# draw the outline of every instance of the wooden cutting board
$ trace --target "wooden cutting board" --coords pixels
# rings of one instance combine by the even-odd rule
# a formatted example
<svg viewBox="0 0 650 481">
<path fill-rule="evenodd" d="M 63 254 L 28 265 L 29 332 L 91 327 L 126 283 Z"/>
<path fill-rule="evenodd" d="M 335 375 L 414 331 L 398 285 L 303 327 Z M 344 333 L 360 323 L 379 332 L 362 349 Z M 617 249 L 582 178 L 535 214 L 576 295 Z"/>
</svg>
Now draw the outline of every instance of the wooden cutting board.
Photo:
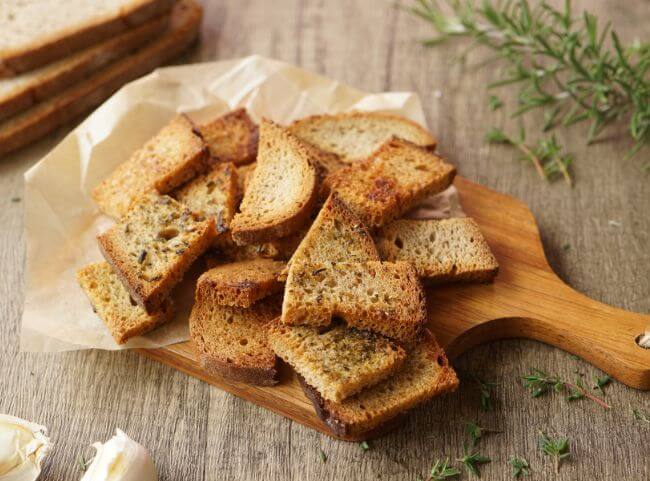
<svg viewBox="0 0 650 481">
<path fill-rule="evenodd" d="M 476 345 L 493 340 L 507 338 L 527 338 L 541 341 L 574 353 L 631 387 L 646 390 L 650 389 L 650 349 L 641 348 L 635 341 L 650 325 L 650 315 L 637 314 L 608 306 L 588 298 L 569 287 L 552 271 L 545 257 L 538 229 L 532 213 L 522 202 L 457 176 L 455 183 L 465 212 L 477 221 L 500 264 L 500 271 L 494 283 L 489 285 L 452 285 L 428 289 L 429 310 L 429 328 L 435 333 L 451 359 Z M 294 374 L 287 368 L 282 373 L 280 385 L 273 387 L 260 387 L 231 382 L 220 377 L 206 374 L 201 370 L 190 341 L 160 349 L 139 351 L 149 357 L 326 434 L 331 434 L 315 413 L 311 404 L 304 395 Z M 593 272 L 601 277 L 606 272 Z"/>
</svg>

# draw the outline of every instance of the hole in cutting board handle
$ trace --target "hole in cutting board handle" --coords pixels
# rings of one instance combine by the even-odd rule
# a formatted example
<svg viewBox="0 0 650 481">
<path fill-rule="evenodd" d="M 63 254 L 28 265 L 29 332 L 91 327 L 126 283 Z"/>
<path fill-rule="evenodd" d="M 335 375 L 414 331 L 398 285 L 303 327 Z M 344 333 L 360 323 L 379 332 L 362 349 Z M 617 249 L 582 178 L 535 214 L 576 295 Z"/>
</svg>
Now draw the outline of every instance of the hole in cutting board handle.
<svg viewBox="0 0 650 481">
<path fill-rule="evenodd" d="M 650 332 L 646 332 L 646 333 L 639 334 L 635 339 L 636 344 L 640 347 L 644 349 L 650 349 Z"/>
</svg>

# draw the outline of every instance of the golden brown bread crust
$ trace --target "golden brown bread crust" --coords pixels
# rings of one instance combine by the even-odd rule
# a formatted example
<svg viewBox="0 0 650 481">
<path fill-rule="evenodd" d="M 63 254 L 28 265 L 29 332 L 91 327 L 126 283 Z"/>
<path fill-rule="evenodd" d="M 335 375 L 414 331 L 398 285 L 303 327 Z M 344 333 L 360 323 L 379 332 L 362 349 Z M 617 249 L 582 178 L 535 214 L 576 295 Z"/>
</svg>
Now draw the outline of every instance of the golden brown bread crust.
<svg viewBox="0 0 650 481">
<path fill-rule="evenodd" d="M 33 41 L 31 45 L 7 51 L 0 57 L 0 78 L 14 76 L 22 72 L 31 70 L 68 55 L 78 50 L 111 37 L 141 24 L 157 16 L 162 15 L 170 10 L 174 4 L 175 0 L 136 0 L 128 7 L 124 8 L 115 16 L 107 16 L 103 18 L 97 18 L 81 26 L 59 32 L 51 36 Z"/>
<path fill-rule="evenodd" d="M 197 37 L 202 16 L 202 8 L 195 0 L 179 0 L 173 8 L 169 31 L 130 55 L 91 75 L 86 79 L 66 89 L 53 98 L 44 101 L 0 124 L 0 156 L 25 146 L 45 135 L 67 122 L 71 121 L 100 104 L 124 84 L 145 74 L 156 67 L 172 59 L 186 49 Z"/>
<path fill-rule="evenodd" d="M 35 71 L 33 80 L 23 83 L 21 87 L 15 89 L 0 100 L 0 120 L 10 117 L 28 108 L 36 103 L 47 99 L 60 92 L 111 62 L 139 48 L 144 44 L 167 30 L 170 20 L 170 15 L 165 15 L 149 21 L 135 28 L 80 52 L 56 64 L 50 68 Z M 31 72 L 24 75 L 32 75 Z"/>
<path fill-rule="evenodd" d="M 382 432 L 390 422 L 411 409 L 439 395 L 454 391 L 458 385 L 458 379 L 444 352 L 430 332 L 425 330 L 421 343 L 410 352 L 404 367 L 393 376 L 380 384 L 369 388 L 355 396 L 338 403 L 325 400 L 312 388 L 303 382 L 303 390 L 314 405 L 317 414 L 334 434 L 348 440 L 363 440 Z M 436 372 L 433 378 L 430 374 L 420 374 L 413 371 L 414 366 L 408 362 L 419 364 L 425 362 Z M 419 377 L 423 377 L 420 381 L 424 386 L 418 385 L 413 379 Z M 417 350 L 418 356 L 413 355 Z M 374 407 L 368 404 L 375 403 Z M 424 366 L 420 369 L 428 369 Z M 392 385 L 393 389 L 388 389 Z"/>
<path fill-rule="evenodd" d="M 101 253 L 119 277 L 135 301 L 150 313 L 155 311 L 169 295 L 173 287 L 180 281 L 195 259 L 208 249 L 213 239 L 214 228 L 212 219 L 196 222 L 195 230 L 191 235 L 194 241 L 187 243 L 182 252 L 177 253 L 177 259 L 170 265 L 166 265 L 166 271 L 162 274 L 149 279 L 145 275 L 141 275 L 142 261 L 146 259 L 146 251 L 142 259 L 136 257 L 126 249 L 130 239 L 135 235 L 133 228 L 129 229 L 129 216 L 97 237 Z M 150 194 L 141 198 L 134 206 L 129 215 L 135 212 L 143 205 L 166 201 L 168 204 L 175 201 L 166 196 L 157 196 Z M 192 215 L 186 207 L 183 214 Z M 158 230 L 165 226 L 151 226 Z"/>
<path fill-rule="evenodd" d="M 245 108 L 238 108 L 210 122 L 200 125 L 199 128 L 210 149 L 211 154 L 216 162 L 231 162 L 237 166 L 249 164 L 255 161 L 257 155 L 259 138 L 259 128 L 252 120 Z"/>
</svg>

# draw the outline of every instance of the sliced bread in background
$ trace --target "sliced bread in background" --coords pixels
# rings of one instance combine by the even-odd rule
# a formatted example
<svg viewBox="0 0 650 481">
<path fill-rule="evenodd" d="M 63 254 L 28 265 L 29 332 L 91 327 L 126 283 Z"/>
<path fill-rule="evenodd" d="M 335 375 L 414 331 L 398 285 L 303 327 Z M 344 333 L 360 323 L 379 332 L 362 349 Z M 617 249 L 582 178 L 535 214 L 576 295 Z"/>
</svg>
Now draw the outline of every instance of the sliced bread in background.
<svg viewBox="0 0 650 481">
<path fill-rule="evenodd" d="M 207 373 L 222 376 L 231 380 L 259 385 L 273 385 L 278 383 L 278 360 L 268 344 L 267 331 L 267 324 L 280 314 L 281 297 L 276 296 L 265 299 L 248 308 L 223 306 L 216 303 L 212 296 L 204 297 L 197 291 L 196 301 L 191 313 L 189 322 L 191 338 L 195 344 L 200 364 Z"/>
<path fill-rule="evenodd" d="M 123 344 L 132 337 L 144 334 L 172 318 L 173 312 L 172 302 L 168 299 L 161 304 L 160 308 L 149 314 L 133 300 L 118 276 L 106 261 L 85 266 L 77 272 L 77 280 L 89 299 L 93 309 L 106 325 L 115 340 L 119 344 Z"/>
<path fill-rule="evenodd" d="M 209 148 L 214 159 L 219 162 L 231 162 L 237 166 L 251 163 L 255 161 L 257 155 L 259 136 L 258 126 L 254 123 L 244 107 L 230 112 L 210 122 L 200 125 L 199 129 Z"/>
<path fill-rule="evenodd" d="M 385 143 L 366 160 L 360 161 L 333 173 L 325 179 L 325 190 L 337 193 L 342 201 L 354 212 L 365 225 L 372 229 L 380 227 L 397 218 L 428 196 L 442 191 L 451 184 L 456 172 L 455 168 L 426 149 L 399 138 L 393 138 Z"/>
<path fill-rule="evenodd" d="M 374 261 L 351 262 L 292 265 L 287 278 L 281 320 L 286 325 L 328 326 L 334 316 L 344 319 L 348 326 L 371 331 L 408 344 L 416 340 L 427 318 L 426 303 L 423 290 L 414 268 L 406 262 L 393 263 Z"/>
<path fill-rule="evenodd" d="M 154 190 L 161 194 L 169 193 L 176 187 L 192 179 L 209 168 L 209 158 L 207 146 L 195 129 L 193 124 L 184 114 L 175 117 L 152 138 L 132 154 L 130 158 L 121 164 L 93 190 L 93 198 L 102 212 L 117 219 L 125 215 L 135 200 L 144 193 Z"/>
<path fill-rule="evenodd" d="M 166 12 L 172 8 L 175 0 L 68 0 L 62 1 L 44 0 L 0 1 L 0 77 L 8 77 L 37 68 L 101 41 L 115 36 Z"/>
<path fill-rule="evenodd" d="M 278 276 L 285 266 L 284 262 L 261 258 L 252 260 L 230 263 L 214 267 L 201 275 L 197 284 L 197 297 L 204 299 L 212 297 L 217 304 L 226 306 L 249 307 L 258 301 L 273 294 L 280 293 L 283 289 L 283 283 L 278 280 Z"/>
<path fill-rule="evenodd" d="M 260 125 L 260 139 L 256 166 L 247 185 L 241 205 L 231 224 L 233 240 L 240 245 L 259 244 L 287 236 L 296 232 L 304 226 L 313 210 L 317 197 L 317 174 L 307 150 L 301 142 L 282 127 L 266 119 Z"/>
<path fill-rule="evenodd" d="M 53 63 L 32 71 L 26 72 L 15 77 L 0 80 L 0 120 L 7 118 L 30 107 L 35 104 L 53 96 L 108 64 L 142 47 L 148 42 L 164 33 L 169 27 L 169 14 L 149 21 L 131 30 L 126 31 L 108 40 L 80 51 Z"/>
<path fill-rule="evenodd" d="M 297 120 L 289 126 L 289 130 L 296 136 L 323 151 L 337 156 L 343 161 L 348 163 L 367 158 L 385 142 L 394 136 L 407 140 L 416 145 L 431 149 L 435 148 L 436 140 L 422 126 L 408 119 L 395 115 L 377 112 L 361 112 L 357 111 L 330 115 L 317 115 Z"/>
<path fill-rule="evenodd" d="M 62 91 L 54 97 L 39 103 L 23 112 L 0 123 L 0 157 L 10 152 L 25 146 L 51 132 L 58 127 L 77 118 L 100 104 L 126 83 L 145 74 L 164 63 L 169 61 L 187 49 L 198 36 L 202 15 L 202 7 L 194 0 L 178 0 L 172 11 L 170 26 L 162 35 L 131 54 L 114 62 Z"/>
<path fill-rule="evenodd" d="M 384 381 L 340 402 L 329 401 L 320 396 L 317 390 L 307 384 L 304 379 L 300 379 L 304 392 L 314 405 L 316 412 L 334 434 L 351 441 L 358 441 L 371 438 L 381 434 L 391 423 L 408 410 L 444 393 L 454 391 L 458 385 L 458 379 L 453 369 L 449 364 L 444 352 L 427 330 L 421 343 L 408 352 L 406 360 L 400 370 Z"/>
<path fill-rule="evenodd" d="M 287 326 L 275 321 L 269 328 L 269 344 L 277 355 L 294 368 L 296 372 L 304 378 L 308 384 L 315 388 L 324 399 L 339 402 L 369 386 L 376 384 L 393 374 L 402 364 L 407 356 L 404 349 L 388 339 L 370 332 L 347 328 L 339 325 L 328 329 L 300 326 Z"/>
<path fill-rule="evenodd" d="M 420 277 L 436 282 L 470 281 L 479 282 L 488 282 L 493 280 L 498 271 L 498 264 L 475 221 L 470 218 L 453 218 L 441 220 L 410 220 L 402 219 L 392 222 L 378 231 L 376 238 L 378 248 L 383 259 L 389 261 L 405 261 L 412 264 Z"/>
<path fill-rule="evenodd" d="M 98 236 L 99 247 L 105 258 L 111 265 L 135 301 L 150 313 L 155 311 L 169 295 L 173 287 L 178 284 L 192 264 L 211 244 L 213 233 L 213 220 L 199 216 L 170 197 L 148 194 L 139 198 L 132 208 L 117 224 Z"/>
</svg>

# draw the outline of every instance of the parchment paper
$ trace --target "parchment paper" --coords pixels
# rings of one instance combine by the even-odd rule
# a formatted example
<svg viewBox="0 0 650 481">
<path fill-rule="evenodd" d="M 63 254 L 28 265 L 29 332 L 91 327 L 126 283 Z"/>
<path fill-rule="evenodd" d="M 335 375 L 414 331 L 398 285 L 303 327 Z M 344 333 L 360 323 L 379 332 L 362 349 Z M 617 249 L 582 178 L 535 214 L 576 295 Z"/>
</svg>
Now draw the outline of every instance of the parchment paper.
<svg viewBox="0 0 650 481">
<path fill-rule="evenodd" d="M 175 293 L 178 313 L 175 320 L 144 336 L 132 339 L 125 346 L 118 346 L 103 323 L 93 312 L 85 295 L 76 282 L 75 273 L 78 268 L 102 259 L 95 240 L 96 235 L 111 225 L 112 221 L 99 213 L 89 197 L 92 189 L 119 164 L 156 132 L 177 112 L 184 112 L 197 122 L 205 120 L 244 105 L 256 121 L 265 116 L 283 125 L 306 115 L 354 110 L 376 110 L 399 114 L 425 125 L 425 120 L 419 98 L 413 93 L 368 94 L 284 63 L 256 56 L 241 59 L 160 69 L 125 86 L 91 115 L 44 158 L 25 174 L 25 223 L 27 247 L 26 292 L 21 334 L 21 350 L 49 352 L 94 348 L 111 350 L 138 347 L 158 347 L 188 340 L 187 322 L 194 287 L 188 282 Z M 414 217 L 449 217 L 462 215 L 456 191 L 452 188 L 409 214 Z"/>
</svg>

